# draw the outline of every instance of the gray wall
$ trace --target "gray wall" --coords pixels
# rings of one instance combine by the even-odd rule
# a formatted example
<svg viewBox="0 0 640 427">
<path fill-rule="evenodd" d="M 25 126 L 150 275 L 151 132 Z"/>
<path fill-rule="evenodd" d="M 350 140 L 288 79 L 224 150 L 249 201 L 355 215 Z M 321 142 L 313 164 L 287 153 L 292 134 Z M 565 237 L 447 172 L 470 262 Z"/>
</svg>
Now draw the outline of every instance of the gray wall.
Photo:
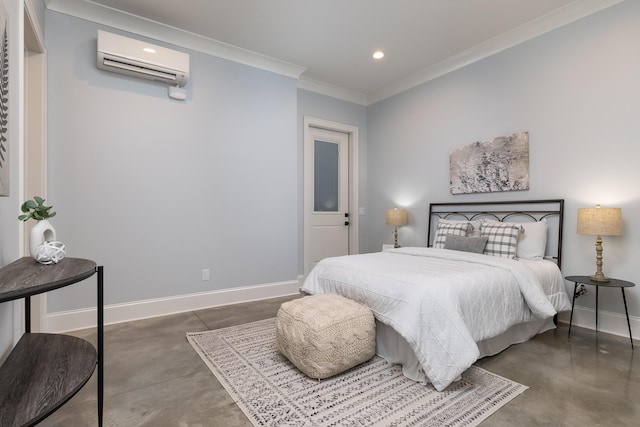
<svg viewBox="0 0 640 427">
<path fill-rule="evenodd" d="M 68 256 L 92 258 L 105 265 L 105 304 L 111 304 L 297 279 L 298 271 L 298 171 L 296 80 L 188 50 L 192 73 L 187 87 L 188 99 L 184 102 L 168 99 L 165 85 L 102 71 L 96 68 L 96 31 L 102 26 L 47 10 L 46 36 L 49 80 L 48 102 L 49 198 L 58 214 L 53 221 L 58 237 L 68 245 Z M 94 305 L 93 287 L 79 284 L 49 295 L 49 312 Z M 201 281 L 201 269 L 211 269 L 211 281 Z"/>
<path fill-rule="evenodd" d="M 369 213 L 380 212 L 395 205 L 408 208 L 409 225 L 400 229 L 400 243 L 407 246 L 426 244 L 426 215 L 429 202 L 551 198 L 564 198 L 566 202 L 563 269 L 565 274 L 592 274 L 595 270 L 594 236 L 575 235 L 577 208 L 593 206 L 597 203 L 622 209 L 626 230 L 624 236 L 604 237 L 604 271 L 610 276 L 640 282 L 637 255 L 640 251 L 640 229 L 634 222 L 640 215 L 640 170 L 637 165 L 640 152 L 640 122 L 638 118 L 640 91 L 640 24 L 640 2 L 624 2 L 611 8 L 425 84 L 420 87 L 368 107 L 368 187 Z M 487 139 L 528 130 L 530 141 L 530 191 L 452 196 L 449 191 L 449 147 Z M 388 228 L 382 220 L 369 222 L 369 251 L 380 250 L 381 245 L 392 241 Z M 624 313 L 619 291 L 601 293 L 601 309 Z M 640 316 L 640 289 L 634 288 L 628 292 L 629 313 Z M 593 292 L 578 304 L 594 307 Z"/>
</svg>

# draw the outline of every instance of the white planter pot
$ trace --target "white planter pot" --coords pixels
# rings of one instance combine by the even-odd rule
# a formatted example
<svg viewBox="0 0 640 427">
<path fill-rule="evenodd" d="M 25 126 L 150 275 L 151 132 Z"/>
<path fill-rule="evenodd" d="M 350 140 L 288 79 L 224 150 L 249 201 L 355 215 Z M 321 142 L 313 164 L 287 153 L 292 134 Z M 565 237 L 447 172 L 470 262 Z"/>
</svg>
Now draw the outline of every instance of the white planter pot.
<svg viewBox="0 0 640 427">
<path fill-rule="evenodd" d="M 30 235 L 29 243 L 30 255 L 35 259 L 37 259 L 36 253 L 38 246 L 42 244 L 45 241 L 56 241 L 56 232 L 54 227 L 46 220 L 39 220 L 34 226 L 31 230 Z"/>
</svg>

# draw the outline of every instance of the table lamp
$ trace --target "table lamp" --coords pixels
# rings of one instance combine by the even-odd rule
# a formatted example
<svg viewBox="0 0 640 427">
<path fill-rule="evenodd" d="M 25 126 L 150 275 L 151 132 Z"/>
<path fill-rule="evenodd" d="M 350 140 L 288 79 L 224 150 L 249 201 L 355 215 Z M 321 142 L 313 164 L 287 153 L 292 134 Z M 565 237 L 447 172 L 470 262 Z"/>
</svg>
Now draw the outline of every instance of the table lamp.
<svg viewBox="0 0 640 427">
<path fill-rule="evenodd" d="M 407 215 L 406 210 L 402 209 L 395 208 L 393 209 L 388 209 L 386 212 L 386 225 L 394 225 L 394 248 L 398 248 L 398 226 L 407 225 Z"/>
<path fill-rule="evenodd" d="M 597 269 L 595 275 L 589 276 L 591 280 L 602 282 L 609 282 L 609 278 L 606 277 L 602 271 L 603 259 L 602 255 L 603 249 L 601 236 L 606 235 L 621 235 L 623 226 L 622 221 L 621 208 L 602 208 L 599 204 L 594 208 L 579 208 L 578 213 L 577 234 L 596 235 L 596 263 Z"/>
</svg>

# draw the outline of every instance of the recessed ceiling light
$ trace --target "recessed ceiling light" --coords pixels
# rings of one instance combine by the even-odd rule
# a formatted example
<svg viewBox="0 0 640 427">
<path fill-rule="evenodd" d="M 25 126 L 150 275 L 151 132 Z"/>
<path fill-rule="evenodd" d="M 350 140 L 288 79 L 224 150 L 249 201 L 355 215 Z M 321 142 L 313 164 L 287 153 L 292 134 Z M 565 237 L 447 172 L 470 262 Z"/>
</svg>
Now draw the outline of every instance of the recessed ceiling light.
<svg viewBox="0 0 640 427">
<path fill-rule="evenodd" d="M 383 52 L 379 50 L 377 51 L 375 51 L 372 56 L 373 56 L 374 59 L 382 59 L 384 56 L 384 52 Z"/>
<path fill-rule="evenodd" d="M 156 53 L 156 51 L 152 48 L 147 47 L 142 50 L 148 53 Z"/>
</svg>

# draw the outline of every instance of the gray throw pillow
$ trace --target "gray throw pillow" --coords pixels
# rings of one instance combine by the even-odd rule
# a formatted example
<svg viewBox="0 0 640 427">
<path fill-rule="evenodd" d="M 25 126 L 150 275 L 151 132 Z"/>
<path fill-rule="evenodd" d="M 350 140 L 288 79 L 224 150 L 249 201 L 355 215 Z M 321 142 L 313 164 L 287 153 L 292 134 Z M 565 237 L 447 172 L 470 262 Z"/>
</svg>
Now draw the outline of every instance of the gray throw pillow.
<svg viewBox="0 0 640 427">
<path fill-rule="evenodd" d="M 468 237 L 451 235 L 447 235 L 445 240 L 444 249 L 448 249 L 476 253 L 481 253 L 483 252 L 488 240 L 488 237 Z"/>
</svg>

